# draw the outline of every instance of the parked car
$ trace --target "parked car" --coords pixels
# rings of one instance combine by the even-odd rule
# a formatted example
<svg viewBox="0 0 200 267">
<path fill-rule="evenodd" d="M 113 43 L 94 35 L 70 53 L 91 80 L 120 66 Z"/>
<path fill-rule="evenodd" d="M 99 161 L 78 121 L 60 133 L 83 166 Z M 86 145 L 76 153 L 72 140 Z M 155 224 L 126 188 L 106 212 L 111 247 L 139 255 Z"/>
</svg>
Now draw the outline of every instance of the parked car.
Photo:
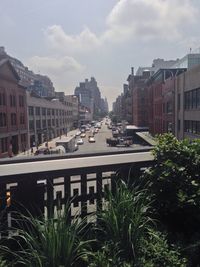
<svg viewBox="0 0 200 267">
<path fill-rule="evenodd" d="M 78 136 L 81 134 L 80 130 L 79 132 L 78 130 L 75 135 Z"/>
<path fill-rule="evenodd" d="M 81 138 L 77 140 L 77 145 L 81 145 L 85 143 L 84 142 L 82 138 Z"/>
<path fill-rule="evenodd" d="M 88 140 L 90 144 L 91 143 L 95 143 L 95 138 L 93 136 L 89 136 Z"/>
<path fill-rule="evenodd" d="M 80 137 L 82 138 L 86 137 L 86 134 L 85 133 L 81 133 Z"/>
<path fill-rule="evenodd" d="M 50 153 L 49 149 L 45 147 L 43 147 L 39 148 L 39 149 L 35 151 L 34 155 L 42 155 L 40 154 L 45 155 L 50 154 Z"/>
</svg>

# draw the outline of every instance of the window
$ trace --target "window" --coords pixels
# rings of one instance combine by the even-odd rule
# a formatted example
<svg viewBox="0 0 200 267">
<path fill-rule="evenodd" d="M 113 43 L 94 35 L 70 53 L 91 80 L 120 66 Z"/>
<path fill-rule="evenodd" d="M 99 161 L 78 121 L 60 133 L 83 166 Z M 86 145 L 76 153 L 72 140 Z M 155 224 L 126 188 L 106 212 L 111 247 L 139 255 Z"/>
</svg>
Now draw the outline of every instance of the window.
<svg viewBox="0 0 200 267">
<path fill-rule="evenodd" d="M 167 114 L 172 113 L 172 103 L 171 102 L 167 102 L 166 109 Z"/>
<path fill-rule="evenodd" d="M 29 129 L 32 130 L 34 129 L 34 122 L 35 121 L 31 120 L 29 122 Z"/>
<path fill-rule="evenodd" d="M 45 116 L 46 114 L 46 108 L 42 108 L 42 115 Z"/>
<path fill-rule="evenodd" d="M 39 129 L 41 128 L 40 120 L 36 120 L 36 128 Z"/>
<path fill-rule="evenodd" d="M 198 87 L 196 96 L 197 102 L 197 108 L 200 108 L 200 88 L 199 89 Z"/>
<path fill-rule="evenodd" d="M 43 120 L 42 122 L 43 128 L 46 128 L 46 120 Z"/>
<path fill-rule="evenodd" d="M 36 115 L 39 116 L 40 114 L 40 107 L 36 107 Z"/>
<path fill-rule="evenodd" d="M 0 93 L 0 107 L 1 105 L 4 106 L 6 105 L 6 102 L 5 93 Z"/>
<path fill-rule="evenodd" d="M 200 121 L 193 121 L 185 120 L 184 123 L 184 131 L 186 132 L 200 135 Z"/>
<path fill-rule="evenodd" d="M 196 99 L 197 101 L 196 97 L 196 94 L 197 90 L 192 90 L 192 108 L 194 109 L 198 108 L 197 107 Z"/>
<path fill-rule="evenodd" d="M 24 113 L 20 113 L 20 124 L 23 125 L 25 124 L 25 117 Z"/>
<path fill-rule="evenodd" d="M 23 95 L 19 95 L 19 105 L 20 107 L 24 107 L 24 96 Z"/>
<path fill-rule="evenodd" d="M 32 106 L 30 106 L 29 109 L 29 116 L 33 116 L 34 115 L 34 111 Z"/>
<path fill-rule="evenodd" d="M 7 138 L 2 138 L 1 141 L 1 152 L 4 153 L 8 151 L 8 138 L 6 137 Z"/>
<path fill-rule="evenodd" d="M 16 105 L 16 99 L 15 95 L 10 95 L 10 105 L 11 107 L 15 107 Z"/>
<path fill-rule="evenodd" d="M 16 126 L 17 122 L 17 118 L 15 113 L 11 113 L 11 126 Z"/>
<path fill-rule="evenodd" d="M 7 124 L 7 120 L 6 113 L 0 113 L 0 127 L 5 127 Z"/>
<path fill-rule="evenodd" d="M 184 97 L 185 109 L 187 110 L 200 108 L 200 88 L 196 88 L 198 89 L 194 89 L 188 92 L 185 92 Z"/>
</svg>

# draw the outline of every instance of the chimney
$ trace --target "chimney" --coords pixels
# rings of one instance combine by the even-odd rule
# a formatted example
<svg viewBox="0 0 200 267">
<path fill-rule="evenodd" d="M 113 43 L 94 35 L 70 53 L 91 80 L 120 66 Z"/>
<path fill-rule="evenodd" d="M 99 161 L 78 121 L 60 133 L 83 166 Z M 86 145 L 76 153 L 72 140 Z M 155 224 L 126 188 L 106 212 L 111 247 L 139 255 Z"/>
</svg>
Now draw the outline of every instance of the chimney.
<svg viewBox="0 0 200 267">
<path fill-rule="evenodd" d="M 131 67 L 131 75 L 134 75 L 134 67 Z"/>
</svg>

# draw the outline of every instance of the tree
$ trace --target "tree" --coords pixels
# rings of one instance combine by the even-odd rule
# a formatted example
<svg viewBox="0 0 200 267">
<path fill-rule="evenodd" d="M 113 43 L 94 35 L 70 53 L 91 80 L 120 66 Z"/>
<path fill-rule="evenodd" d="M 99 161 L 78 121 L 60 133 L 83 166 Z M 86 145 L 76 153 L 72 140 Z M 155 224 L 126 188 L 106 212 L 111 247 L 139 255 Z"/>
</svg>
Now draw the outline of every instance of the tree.
<svg viewBox="0 0 200 267">
<path fill-rule="evenodd" d="M 158 137 L 158 143 L 153 152 L 155 157 L 155 165 L 148 170 L 145 175 L 148 180 L 151 181 L 150 186 L 150 190 L 154 197 L 155 198 L 154 207 L 157 217 L 168 232 L 171 233 L 171 240 L 182 240 L 182 246 L 191 246 L 197 250 L 195 254 L 200 253 L 200 247 L 193 242 L 200 237 L 200 232 L 199 228 L 200 222 L 200 140 L 191 141 L 187 140 L 178 141 L 172 134 L 166 134 Z M 193 255 L 194 258 L 197 255 Z"/>
</svg>

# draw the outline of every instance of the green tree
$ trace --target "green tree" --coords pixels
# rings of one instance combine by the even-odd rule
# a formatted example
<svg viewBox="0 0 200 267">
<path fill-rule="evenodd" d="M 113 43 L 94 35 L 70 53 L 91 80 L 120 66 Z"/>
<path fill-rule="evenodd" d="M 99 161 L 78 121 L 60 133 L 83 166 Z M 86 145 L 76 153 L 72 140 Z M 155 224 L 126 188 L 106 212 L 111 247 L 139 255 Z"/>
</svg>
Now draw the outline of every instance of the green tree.
<svg viewBox="0 0 200 267">
<path fill-rule="evenodd" d="M 150 189 L 155 198 L 154 207 L 157 217 L 165 228 L 171 235 L 171 240 L 177 240 L 181 241 L 183 247 L 192 245 L 194 253 L 192 257 L 194 258 L 200 254 L 198 243 L 194 241 L 200 237 L 200 232 L 199 228 L 200 222 L 200 140 L 191 141 L 187 140 L 178 141 L 172 134 L 166 134 L 158 137 L 158 143 L 153 152 L 155 157 L 155 165 L 148 170 L 145 175 L 148 180 L 151 181 L 150 185 Z"/>
</svg>

